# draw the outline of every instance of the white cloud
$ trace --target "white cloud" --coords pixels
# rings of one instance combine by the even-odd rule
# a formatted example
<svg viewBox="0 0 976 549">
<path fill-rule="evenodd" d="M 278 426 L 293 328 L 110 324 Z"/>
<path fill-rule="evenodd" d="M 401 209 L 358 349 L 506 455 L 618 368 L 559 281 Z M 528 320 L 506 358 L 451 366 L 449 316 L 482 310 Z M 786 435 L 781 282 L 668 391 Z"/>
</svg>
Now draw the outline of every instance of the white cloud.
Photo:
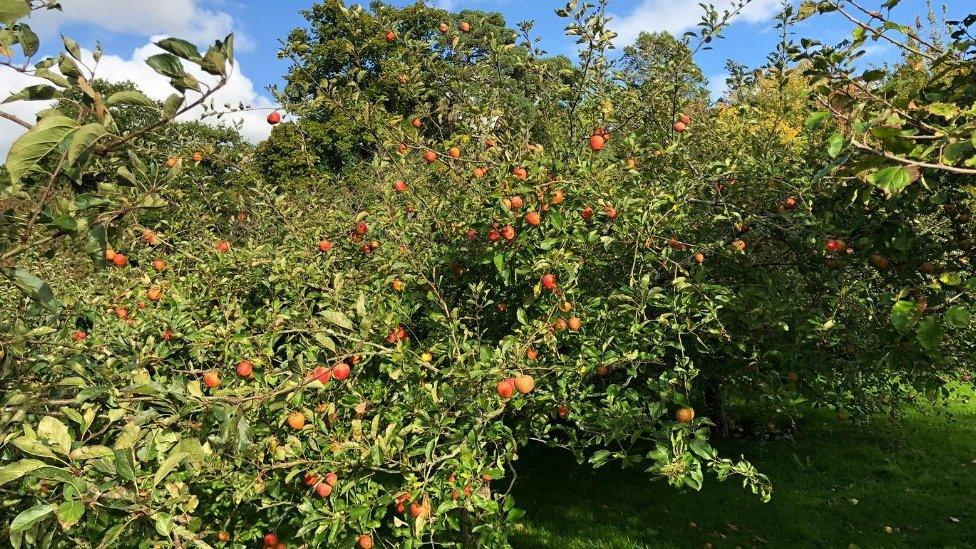
<svg viewBox="0 0 976 549">
<path fill-rule="evenodd" d="M 4 68 L 0 75 L 0 102 L 11 94 L 18 92 L 27 86 L 44 83 L 45 81 Z M 18 117 L 30 123 L 34 123 L 36 113 L 50 106 L 51 102 L 28 102 L 21 101 L 0 106 L 0 110 Z M 0 165 L 5 159 L 10 146 L 25 130 L 22 126 L 6 119 L 0 118 Z"/>
<path fill-rule="evenodd" d="M 632 43 L 641 32 L 651 32 L 666 31 L 677 35 L 692 28 L 701 20 L 702 10 L 695 0 L 643 0 L 629 15 L 615 15 L 609 27 L 620 35 L 616 44 L 621 45 Z M 743 9 L 736 20 L 752 23 L 764 21 L 770 18 L 780 7 L 780 0 L 754 0 Z M 720 11 L 733 5 L 733 0 L 719 0 L 712 2 Z"/>
<path fill-rule="evenodd" d="M 148 57 L 161 51 L 154 44 L 150 43 L 135 50 L 129 59 L 116 55 L 103 55 L 95 77 L 112 82 L 131 81 L 148 96 L 154 99 L 163 100 L 174 92 L 166 78 L 158 74 L 144 62 Z M 212 96 L 215 104 L 219 108 L 225 103 L 235 104 L 243 103 L 257 109 L 270 109 L 275 105 L 271 100 L 257 92 L 252 81 L 236 68 L 225 87 Z M 242 121 L 241 133 L 249 141 L 256 142 L 266 138 L 270 133 L 270 127 L 265 120 L 268 110 L 251 111 L 224 116 L 220 121 L 212 117 L 205 119 L 206 123 L 214 125 L 227 125 L 238 120 Z M 30 78 L 12 71 L 0 71 L 0 98 L 4 98 L 11 93 L 33 83 Z M 23 131 L 21 127 L 5 119 L 0 119 L 0 159 L 5 158 L 10 145 Z M 17 115 L 30 122 L 34 122 L 36 113 L 48 105 L 35 102 L 17 102 L 0 107 L 4 111 Z M 203 111 L 199 108 L 182 115 L 181 120 L 198 120 Z M 216 78 L 188 67 L 189 71 L 205 82 L 212 83 Z M 83 51 L 87 64 L 92 67 L 90 51 Z"/>
<path fill-rule="evenodd" d="M 113 32 L 138 36 L 169 35 L 181 37 L 196 43 L 205 44 L 225 36 L 235 29 L 235 19 L 226 12 L 202 7 L 200 0 L 70 0 L 63 3 L 63 11 L 38 11 L 32 15 L 30 23 L 43 37 L 57 36 L 57 30 L 68 24 L 90 25 Z M 236 36 L 236 46 L 244 50 L 253 48 L 253 43 L 238 29 Z"/>
</svg>

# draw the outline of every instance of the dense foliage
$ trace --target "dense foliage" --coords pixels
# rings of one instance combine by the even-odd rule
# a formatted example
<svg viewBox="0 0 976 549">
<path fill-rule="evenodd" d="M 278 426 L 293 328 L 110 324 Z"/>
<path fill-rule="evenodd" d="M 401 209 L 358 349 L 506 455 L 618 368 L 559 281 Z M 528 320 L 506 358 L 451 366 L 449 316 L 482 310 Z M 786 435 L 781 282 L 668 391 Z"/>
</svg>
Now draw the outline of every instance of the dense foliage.
<svg viewBox="0 0 976 549">
<path fill-rule="evenodd" d="M 0 299 L 12 314 L 1 317 L 0 519 L 13 546 L 180 546 L 294 541 L 314 546 L 504 545 L 522 515 L 509 495 L 512 463 L 530 439 L 565 448 L 596 466 L 617 460 L 679 487 L 701 488 L 706 474 L 735 479 L 766 501 L 773 487 L 749 462 L 719 455 L 707 441 L 715 421 L 727 431 L 733 403 L 786 412 L 803 399 L 859 417 L 938 393 L 973 357 L 971 233 L 973 150 L 972 18 L 953 24 L 946 45 L 847 2 L 805 3 L 778 18 L 783 42 L 766 67 L 737 75 L 727 100 L 712 106 L 693 58 L 735 14 L 707 10 L 698 31 L 683 39 L 645 34 L 617 57 L 603 6 L 571 2 L 557 12 L 580 47 L 579 63 L 538 50 L 528 24 L 510 30 L 498 14 L 373 4 L 369 10 L 326 0 L 304 12 L 310 26 L 293 31 L 279 54 L 293 63 L 278 98 L 290 117 L 254 150 L 229 131 L 173 120 L 208 101 L 233 69 L 233 36 L 202 53 L 186 41 L 165 38 L 148 64 L 170 79 L 176 93 L 161 105 L 131 87 L 102 84 L 70 38 L 60 58 L 31 63 L 37 39 L 22 20 L 33 9 L 56 9 L 56 2 L 0 0 L 3 47 L 21 47 L 24 69 L 51 83 L 26 89 L 15 100 L 57 99 L 10 151 L 3 193 Z M 790 27 L 818 12 L 847 16 L 854 26 L 853 38 L 838 45 L 791 41 Z M 857 64 L 865 40 L 892 40 L 908 53 L 892 71 Z"/>
</svg>

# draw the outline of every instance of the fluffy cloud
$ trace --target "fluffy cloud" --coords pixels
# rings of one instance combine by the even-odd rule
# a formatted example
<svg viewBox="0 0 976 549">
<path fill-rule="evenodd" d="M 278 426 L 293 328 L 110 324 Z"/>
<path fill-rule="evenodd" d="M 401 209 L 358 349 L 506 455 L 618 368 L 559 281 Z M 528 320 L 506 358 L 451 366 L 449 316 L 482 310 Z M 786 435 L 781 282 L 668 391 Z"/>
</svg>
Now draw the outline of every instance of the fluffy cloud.
<svg viewBox="0 0 976 549">
<path fill-rule="evenodd" d="M 46 82 L 5 68 L 0 73 L 0 101 L 11 94 L 19 91 L 27 86 Z M 50 102 L 25 102 L 21 101 L 0 106 L 0 110 L 18 117 L 33 124 L 37 112 L 50 106 Z M 0 118 L 0 165 L 4 161 L 10 146 L 25 129 L 11 121 Z"/>
<path fill-rule="evenodd" d="M 273 108 L 273 102 L 257 92 L 252 81 L 239 71 L 237 65 L 226 86 L 212 96 L 216 105 L 244 103 L 260 110 L 229 115 L 219 120 L 210 117 L 204 120 L 211 124 L 227 124 L 238 121 L 242 123 L 240 131 L 245 138 L 255 143 L 269 136 L 270 128 L 265 121 L 267 110 Z M 161 51 L 151 43 L 135 50 L 129 58 L 116 55 L 104 55 L 98 66 L 97 77 L 112 82 L 132 81 L 148 96 L 154 99 L 163 100 L 174 92 L 166 80 L 143 62 L 150 56 Z M 0 97 L 5 97 L 35 82 L 32 78 L 8 70 L 0 72 Z M 36 113 L 46 107 L 47 103 L 31 102 L 17 102 L 1 106 L 4 111 L 18 116 L 30 122 L 34 121 Z M 24 130 L 8 120 L 0 119 L 0 159 L 5 158 L 10 145 Z M 197 120 L 203 112 L 200 108 L 184 114 L 182 120 Z M 214 77 L 190 70 L 204 82 L 214 82 Z M 84 55 L 90 59 L 91 53 L 85 50 Z"/>
<path fill-rule="evenodd" d="M 206 43 L 225 36 L 235 29 L 235 20 L 226 12 L 204 8 L 199 0 L 71 0 L 63 3 L 63 11 L 36 11 L 31 19 L 31 25 L 44 36 L 56 35 L 56 31 L 66 24 L 82 24 L 114 32 L 140 36 L 149 36 L 163 34 L 177 36 L 199 43 Z M 254 45 L 237 29 L 237 47 L 244 49 Z"/>
<path fill-rule="evenodd" d="M 628 15 L 615 15 L 610 27 L 619 34 L 618 45 L 630 44 L 642 32 L 666 31 L 676 35 L 693 28 L 701 19 L 702 11 L 697 2 L 690 0 L 644 0 Z M 754 23 L 769 19 L 780 6 L 780 0 L 754 0 L 738 15 L 738 20 Z M 733 5 L 734 0 L 719 0 L 712 2 L 720 11 Z"/>
<path fill-rule="evenodd" d="M 114 82 L 131 81 L 150 97 L 159 100 L 163 100 L 174 92 L 166 78 L 158 74 L 144 62 L 148 57 L 161 51 L 151 43 L 135 50 L 129 60 L 113 55 L 106 55 L 100 60 L 97 77 Z M 226 86 L 214 95 L 214 103 L 218 106 L 228 103 L 235 105 L 242 102 L 256 109 L 268 109 L 273 107 L 271 100 L 259 94 L 256 90 L 252 81 L 241 72 L 239 64 L 235 69 Z M 266 112 L 257 111 L 234 114 L 225 117 L 220 121 L 207 117 L 206 122 L 214 124 L 242 121 L 241 133 L 247 139 L 256 142 L 269 136 L 270 129 L 265 120 Z M 203 82 L 213 82 L 215 78 L 199 71 L 189 70 Z M 184 115 L 181 119 L 188 120 L 198 119 L 203 110 L 194 110 Z"/>
</svg>

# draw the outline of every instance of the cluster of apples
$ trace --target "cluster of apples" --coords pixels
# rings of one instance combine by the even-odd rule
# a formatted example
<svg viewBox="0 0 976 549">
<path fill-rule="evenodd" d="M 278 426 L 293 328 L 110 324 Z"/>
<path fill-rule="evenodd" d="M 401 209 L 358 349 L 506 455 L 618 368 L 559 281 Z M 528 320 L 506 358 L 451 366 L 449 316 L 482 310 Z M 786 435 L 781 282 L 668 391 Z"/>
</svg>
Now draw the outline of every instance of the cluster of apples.
<svg viewBox="0 0 976 549">
<path fill-rule="evenodd" d="M 504 379 L 498 382 L 496 386 L 496 390 L 500 398 L 507 400 L 512 397 L 516 390 L 520 393 L 524 395 L 533 391 L 535 387 L 535 382 L 531 375 L 522 374 L 516 377 L 512 377 Z"/>
<path fill-rule="evenodd" d="M 678 115 L 678 120 L 674 122 L 672 127 L 675 132 L 679 133 L 683 133 L 688 127 L 690 125 L 691 119 L 687 114 L 682 113 Z"/>
</svg>

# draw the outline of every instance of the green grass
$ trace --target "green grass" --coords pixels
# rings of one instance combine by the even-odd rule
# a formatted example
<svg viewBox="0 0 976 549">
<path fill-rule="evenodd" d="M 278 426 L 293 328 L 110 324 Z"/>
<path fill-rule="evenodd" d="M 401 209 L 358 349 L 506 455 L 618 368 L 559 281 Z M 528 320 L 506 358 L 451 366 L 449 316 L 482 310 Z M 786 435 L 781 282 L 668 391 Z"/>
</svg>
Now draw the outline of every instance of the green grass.
<svg viewBox="0 0 976 549">
<path fill-rule="evenodd" d="M 709 477 L 702 492 L 679 491 L 659 482 L 651 482 L 642 471 L 609 466 L 597 470 L 577 465 L 570 454 L 543 448 L 528 448 L 519 463 L 515 495 L 518 506 L 528 511 L 513 544 L 518 548 L 543 547 L 559 548 L 704 547 L 707 542 L 716 548 L 765 545 L 769 547 L 959 547 L 976 547 L 976 407 L 957 398 L 951 403 L 952 417 L 938 411 L 909 413 L 901 420 L 878 419 L 866 424 L 855 424 L 820 413 L 807 418 L 793 438 L 768 441 L 731 440 L 717 443 L 724 455 L 732 457 L 743 454 L 769 476 L 775 488 L 772 502 L 764 505 L 735 482 L 720 483 Z"/>
</svg>

